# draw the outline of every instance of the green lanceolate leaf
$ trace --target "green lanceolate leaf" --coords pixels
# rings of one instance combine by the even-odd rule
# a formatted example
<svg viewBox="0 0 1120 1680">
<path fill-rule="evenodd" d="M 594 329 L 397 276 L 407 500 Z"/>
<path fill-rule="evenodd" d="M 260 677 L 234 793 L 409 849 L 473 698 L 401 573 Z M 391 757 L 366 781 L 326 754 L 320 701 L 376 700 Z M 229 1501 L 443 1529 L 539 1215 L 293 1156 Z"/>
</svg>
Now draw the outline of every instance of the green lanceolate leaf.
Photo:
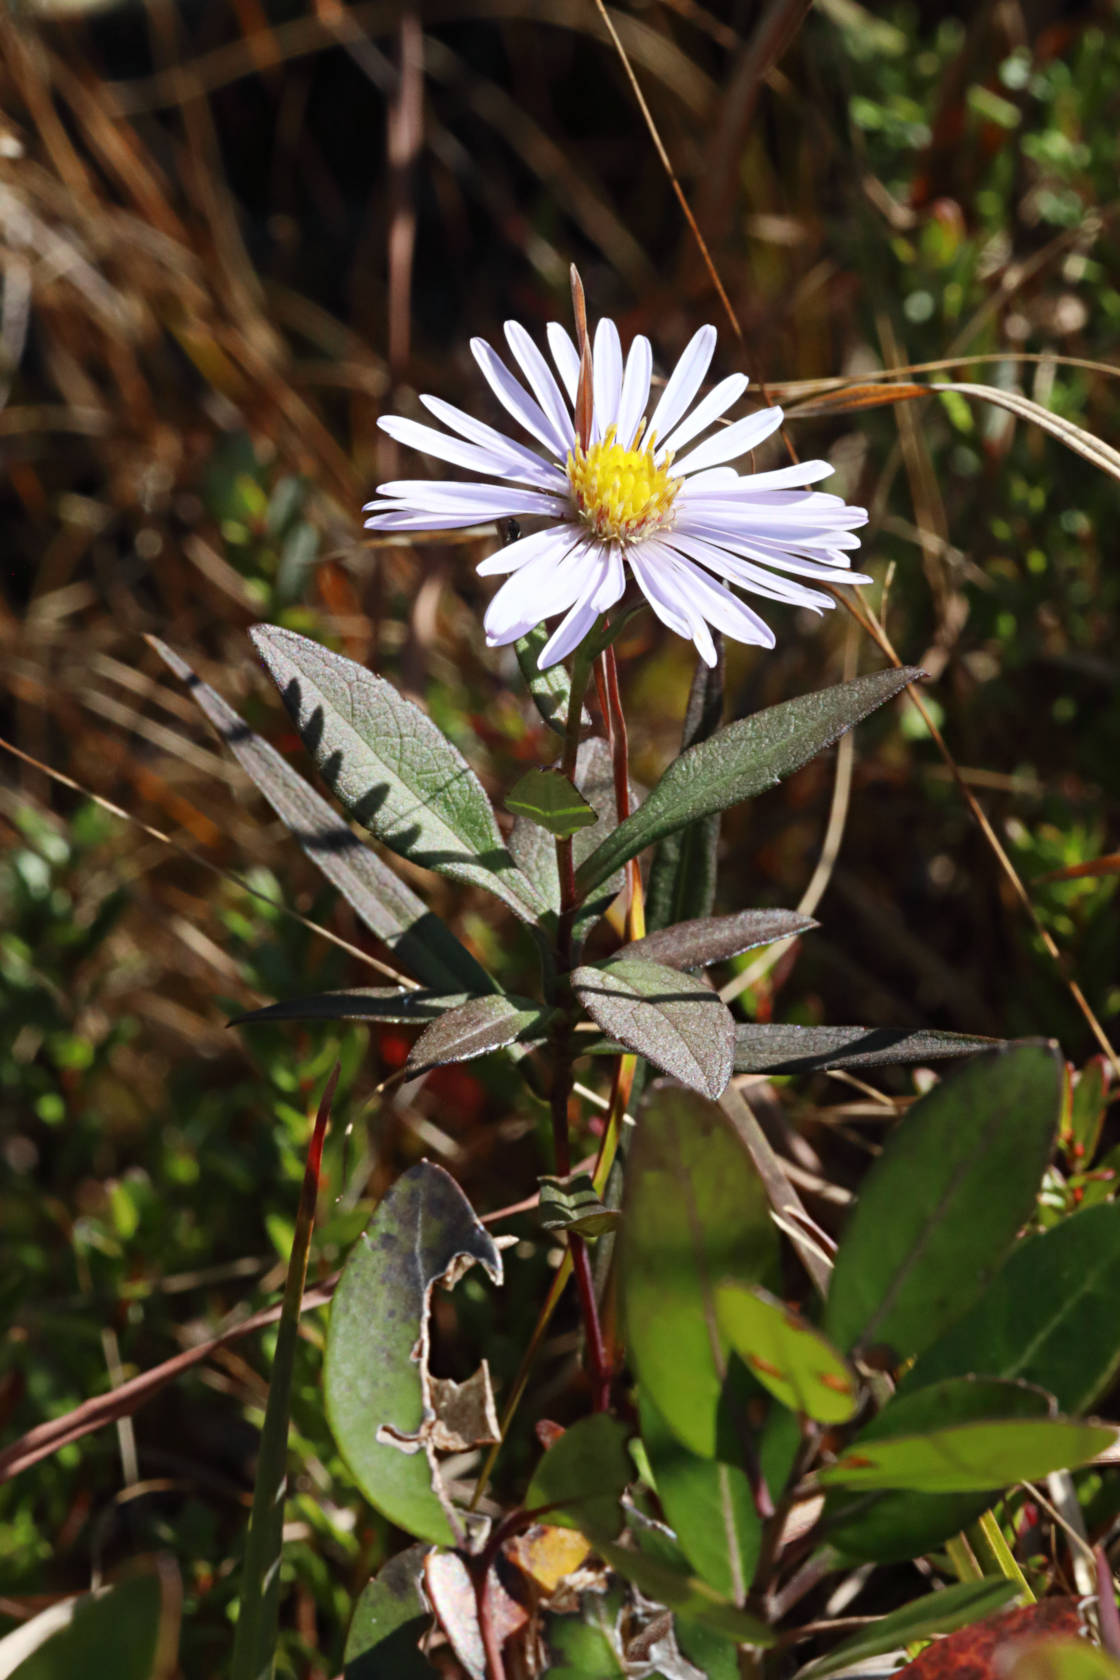
<svg viewBox="0 0 1120 1680">
<path fill-rule="evenodd" d="M 577 867 L 599 842 L 617 826 L 613 764 L 609 744 L 599 736 L 581 742 L 576 759 L 575 786 L 597 817 L 597 824 L 573 832 L 573 858 Z M 554 912 L 560 910 L 560 892 L 555 840 L 545 829 L 527 818 L 517 818 L 510 836 L 510 849 L 521 870 L 531 878 L 540 895 Z M 621 869 L 581 903 L 572 935 L 577 950 L 589 927 L 604 913 L 625 882 Z M 632 804 L 637 804 L 636 791 L 631 789 Z"/>
<path fill-rule="evenodd" d="M 646 922 L 652 932 L 687 919 L 710 916 L 714 904 L 717 879 L 720 818 L 718 812 L 663 838 L 654 854 L 646 894 Z M 686 708 L 681 743 L 682 752 L 713 735 L 722 723 L 725 665 L 723 636 L 717 632 L 713 638 L 718 656 L 713 668 L 698 658 Z"/>
<path fill-rule="evenodd" d="M 736 1025 L 735 1073 L 799 1074 L 829 1069 L 920 1064 L 941 1059 L 966 1056 L 1003 1047 L 1001 1041 L 938 1030 L 897 1031 L 853 1026 L 804 1027 L 795 1025 L 750 1023 Z"/>
<path fill-rule="evenodd" d="M 759 1557 L 762 1527 L 748 1478 L 739 1463 L 699 1456 L 689 1451 L 674 1434 L 643 1385 L 639 1392 L 640 1435 L 650 1464 L 660 1504 L 693 1571 L 713 1589 L 735 1604 L 744 1602 Z"/>
<path fill-rule="evenodd" d="M 690 1088 L 714 1099 L 721 1095 L 731 1077 L 734 1040 L 734 1018 L 715 992 L 701 980 L 662 965 L 618 957 L 600 966 L 581 967 L 572 974 L 574 992 L 595 1023 L 614 1039 Z"/>
<path fill-rule="evenodd" d="M 438 1478 L 432 1434 L 437 1418 L 429 1362 L 429 1314 L 432 1288 L 442 1279 L 459 1276 L 469 1263 L 479 1262 L 496 1285 L 503 1279 L 500 1253 L 452 1178 L 439 1167 L 423 1161 L 398 1178 L 348 1258 L 332 1302 L 324 1374 L 327 1412 L 334 1438 L 361 1489 L 374 1507 L 407 1532 L 440 1544 L 454 1544 L 463 1523 L 452 1515 Z"/>
<path fill-rule="evenodd" d="M 424 1024 L 469 1001 L 467 993 L 437 993 L 425 989 L 405 990 L 395 987 L 386 987 L 349 989 L 282 1001 L 232 1018 L 230 1025 L 303 1020 L 369 1021 L 402 1024 Z"/>
<path fill-rule="evenodd" d="M 1004 1419 L 940 1429 L 923 1436 L 903 1437 L 854 1448 L 843 1454 L 836 1464 L 820 1472 L 821 1485 L 863 1489 L 898 1489 L 929 1493 L 971 1492 L 1041 1479 L 1055 1471 L 1077 1467 L 1115 1444 L 1120 1431 L 1114 1426 L 1063 1419 Z"/>
<path fill-rule="evenodd" d="M 763 1621 L 724 1599 L 705 1582 L 643 1552 L 635 1551 L 617 1544 L 602 1542 L 595 1547 L 612 1569 L 635 1584 L 643 1594 L 688 1620 L 694 1621 L 723 1635 L 735 1643 L 767 1648 L 775 1643 L 775 1636 Z"/>
<path fill-rule="evenodd" d="M 837 1255 L 822 1328 L 843 1349 L 883 1347 L 894 1364 L 921 1352 L 970 1307 L 986 1285 L 1031 1211 L 1055 1138 L 1061 1105 L 1063 1066 L 1055 1049 L 1041 1044 L 1024 1044 L 971 1060 L 914 1105 L 895 1130 L 864 1183 Z"/>
<path fill-rule="evenodd" d="M 94 1680 L 167 1680 L 179 1672 L 178 1647 L 182 1590 L 174 1566 L 164 1564 L 159 1573 L 139 1573 L 105 1590 L 54 1605 L 0 1639 L 0 1674 L 24 1680 L 75 1680 L 78 1675 Z"/>
<path fill-rule="evenodd" d="M 180 657 L 155 637 L 147 639 L 188 690 L 227 746 L 312 861 L 346 899 L 362 922 L 396 954 L 398 960 L 428 985 L 439 990 L 481 992 L 495 989 L 488 975 L 439 918 L 358 838 L 338 815 L 269 744 L 253 732 L 213 689 L 201 681 Z"/>
<path fill-rule="evenodd" d="M 646 1391 L 676 1436 L 694 1453 L 713 1459 L 720 1444 L 721 1405 L 728 1376 L 729 1350 L 715 1319 L 714 1292 L 718 1281 L 770 1282 L 777 1263 L 777 1239 L 762 1181 L 717 1107 L 689 1092 L 662 1086 L 650 1092 L 643 1106 L 630 1153 L 619 1243 L 620 1297 L 627 1344 L 642 1392 Z"/>
<path fill-rule="evenodd" d="M 826 1425 L 839 1425 L 851 1419 L 859 1405 L 859 1386 L 854 1372 L 820 1332 L 762 1288 L 729 1283 L 718 1286 L 715 1295 L 717 1321 L 725 1337 L 760 1383 L 786 1408 Z"/>
<path fill-rule="evenodd" d="M 540 1520 L 549 1524 L 576 1528 L 592 1540 L 610 1539 L 618 1535 L 623 1521 L 619 1503 L 633 1472 L 626 1445 L 627 1430 L 622 1423 L 602 1412 L 581 1419 L 568 1427 L 540 1460 L 524 1500 L 525 1510 L 540 1513 Z"/>
<path fill-rule="evenodd" d="M 542 1174 L 540 1180 L 538 1222 L 543 1229 L 573 1231 L 585 1237 L 594 1238 L 618 1226 L 621 1216 L 619 1212 L 606 1207 L 595 1190 L 591 1173 L 579 1172 L 563 1177 Z"/>
<path fill-rule="evenodd" d="M 596 824 L 598 820 L 596 813 L 568 778 L 557 768 L 533 768 L 522 777 L 507 796 L 505 803 L 510 812 L 537 824 L 555 838 L 568 838 L 579 830 Z"/>
<path fill-rule="evenodd" d="M 905 668 L 866 675 L 841 685 L 777 705 L 732 724 L 681 754 L 669 767 L 639 809 L 600 844 L 577 873 L 577 885 L 586 892 L 650 844 L 701 819 L 727 809 L 765 790 L 810 760 L 900 690 L 923 675 L 917 668 Z"/>
<path fill-rule="evenodd" d="M 829 1493 L 825 1509 L 825 1533 L 830 1544 L 849 1557 L 886 1562 L 920 1556 L 975 1521 L 999 1495 L 998 1479 L 977 1492 L 853 1492 L 842 1488 Z M 996 1419 L 1045 1420 L 1054 1414 L 1052 1397 L 1030 1385 L 986 1377 L 947 1380 L 919 1393 L 896 1395 L 850 1444 L 849 1451 L 857 1455 L 873 1453 L 878 1443 L 897 1437 L 921 1437 L 942 1429 Z"/>
<path fill-rule="evenodd" d="M 420 1588 L 424 1559 L 429 1548 L 420 1542 L 393 1556 L 363 1590 L 355 1605 L 344 1653 L 345 1680 L 431 1680 L 437 1672 L 421 1653 L 418 1642 L 433 1622 Z"/>
<path fill-rule="evenodd" d="M 875 1657 L 971 1624 L 1004 1608 L 1017 1595 L 1014 1582 L 999 1578 L 959 1583 L 922 1597 L 873 1622 L 839 1644 L 825 1656 L 799 1670 L 797 1680 L 824 1680 L 843 1669 L 854 1667 Z"/>
<path fill-rule="evenodd" d="M 523 919 L 534 920 L 544 907 L 531 883 L 515 865 L 501 838 L 490 802 L 469 763 L 420 708 L 398 694 L 390 683 L 311 640 L 275 626 L 259 625 L 252 630 L 253 640 L 323 778 L 353 817 L 387 846 L 416 863 L 493 891 Z"/>
<path fill-rule="evenodd" d="M 677 923 L 623 946 L 618 957 L 634 958 L 682 969 L 700 968 L 728 959 L 747 950 L 807 931 L 819 925 L 814 919 L 791 911 L 777 910 L 746 910 L 728 916 L 706 917 Z"/>
<path fill-rule="evenodd" d="M 1053 1394 L 1063 1412 L 1082 1414 L 1110 1385 L 1120 1364 L 1120 1345 L 1114 1315 L 1120 1295 L 1120 1203 L 1108 1203 L 1076 1213 L 1051 1230 L 1019 1242 L 979 1301 L 923 1354 L 900 1388 L 900 1396 L 946 1378 L 976 1372 L 1034 1383 Z"/>
<path fill-rule="evenodd" d="M 539 656 L 550 636 L 550 627 L 542 623 L 514 644 L 519 664 L 534 703 L 542 720 L 558 734 L 564 736 L 570 701 L 571 685 L 569 676 L 564 664 L 553 665 L 543 672 L 538 667 Z M 588 727 L 591 721 L 587 710 L 583 707 L 581 721 L 583 727 Z"/>
<path fill-rule="evenodd" d="M 508 1046 L 519 1040 L 542 1039 L 547 1035 L 549 1012 L 530 1000 L 493 995 L 471 999 L 443 1013 L 427 1025 L 413 1044 L 405 1067 L 411 1076 L 435 1067 L 467 1060 Z"/>
</svg>

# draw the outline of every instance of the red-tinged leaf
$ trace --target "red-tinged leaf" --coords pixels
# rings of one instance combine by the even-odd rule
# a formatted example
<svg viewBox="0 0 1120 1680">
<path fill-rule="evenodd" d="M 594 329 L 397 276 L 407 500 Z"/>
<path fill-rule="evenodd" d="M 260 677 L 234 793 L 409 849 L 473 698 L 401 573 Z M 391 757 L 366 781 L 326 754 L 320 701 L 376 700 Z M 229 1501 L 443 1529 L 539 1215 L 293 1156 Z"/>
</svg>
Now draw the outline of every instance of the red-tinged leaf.
<svg viewBox="0 0 1120 1680">
<path fill-rule="evenodd" d="M 1041 884 L 1120 874 L 1120 852 L 1116 852 L 1078 864 L 1065 866 L 1034 877 L 1034 884 Z"/>
<path fill-rule="evenodd" d="M 1080 1631 L 1080 1617 L 1075 1599 L 1062 1597 L 1047 1600 L 976 1623 L 937 1641 L 918 1657 L 896 1673 L 910 1680 L 1004 1680 L 995 1662 L 996 1655 L 1012 1643 L 1039 1636 L 1077 1636 Z"/>
</svg>

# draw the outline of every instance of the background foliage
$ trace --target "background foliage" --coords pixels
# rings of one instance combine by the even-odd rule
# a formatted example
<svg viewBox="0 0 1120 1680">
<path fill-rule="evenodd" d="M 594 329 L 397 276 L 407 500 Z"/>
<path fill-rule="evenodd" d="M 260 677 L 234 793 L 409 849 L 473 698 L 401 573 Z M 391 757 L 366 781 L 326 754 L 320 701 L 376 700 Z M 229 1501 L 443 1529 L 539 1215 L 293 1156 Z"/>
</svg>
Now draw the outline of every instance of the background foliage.
<svg viewBox="0 0 1120 1680">
<path fill-rule="evenodd" d="M 702 319 L 720 324 L 722 358 L 780 391 L 800 381 L 972 354 L 992 360 L 952 372 L 1019 389 L 1111 440 L 1120 432 L 1115 380 L 1055 358 L 1111 359 L 1119 316 L 1115 143 L 1120 41 L 1111 7 L 863 7 L 827 0 L 791 35 L 790 46 L 759 81 L 754 13 L 674 4 L 625 7 L 615 19 L 745 329 L 737 351 L 617 61 L 592 5 L 266 6 L 211 4 L 8 12 L 0 23 L 4 592 L 0 602 L 0 734 L 173 837 L 171 848 L 10 757 L 0 795 L 1 1223 L 7 1239 L 0 1414 L 13 1437 L 276 1299 L 291 1244 L 311 1105 L 336 1054 L 343 1064 L 309 1280 L 329 1278 L 378 1196 L 421 1154 L 448 1166 L 481 1211 L 531 1192 L 545 1132 L 500 1064 L 446 1069 L 377 1103 L 373 1086 L 403 1062 L 410 1036 L 396 1028 L 260 1026 L 229 1033 L 227 1017 L 279 998 L 371 979 L 357 960 L 276 907 L 281 901 L 363 949 L 367 938 L 314 875 L 142 644 L 148 630 L 178 646 L 283 751 L 296 739 L 249 658 L 246 626 L 263 616 L 339 648 L 422 698 L 498 796 L 551 750 L 502 656 L 481 648 L 480 543 L 373 547 L 362 541 L 356 509 L 396 460 L 375 416 L 430 388 L 471 406 L 476 388 L 465 340 L 514 314 L 535 329 L 564 308 L 567 260 L 578 258 L 594 308 L 650 335 L 666 364 Z M 901 656 L 930 670 L 936 719 L 1027 881 L 1115 849 L 1120 748 L 1114 483 L 1037 431 L 951 396 L 798 425 L 797 440 L 838 462 L 837 489 L 874 511 L 866 553 L 888 588 L 887 625 Z M 915 715 L 897 707 L 862 727 L 843 845 L 813 937 L 742 998 L 750 1017 L 1055 1035 L 1078 1066 L 1096 1049 Z M 223 1663 L 271 1349 L 270 1332 L 226 1345 L 122 1425 L 69 1445 L 0 1488 L 5 1625 L 148 1551 L 173 1552 L 185 1581 L 184 1671 L 210 1674 Z M 295 1487 L 285 1558 L 284 1660 L 293 1672 L 338 1672 L 349 1605 L 391 1540 L 352 1486 L 321 1416 L 322 1314 L 305 1316 L 293 1388 Z M 818 860 L 835 770 L 824 758 L 725 824 L 721 909 L 796 903 Z M 813 1213 L 833 1228 L 867 1162 L 871 1098 L 823 1078 L 776 1088 L 772 1123 L 788 1145 L 796 1124 Z M 548 1278 L 544 1247 L 529 1247 L 499 1298 L 471 1275 L 438 1325 L 442 1368 L 463 1376 L 484 1344 L 498 1383 L 512 1376 Z M 876 663 L 836 613 L 825 622 L 786 615 L 775 654 L 731 650 L 728 716 L 840 679 L 846 658 Z M 1115 876 L 1034 885 L 1037 909 L 1105 1024 L 1120 1017 Z M 692 659 L 641 617 L 620 648 L 637 777 L 651 783 L 676 747 Z M 533 955 L 486 899 L 425 877 L 424 893 L 511 990 L 523 989 Z M 565 1418 L 582 1406 L 573 1370 L 574 1317 L 561 1317 L 537 1373 L 534 1412 Z M 501 1473 L 522 1487 L 532 1443 L 514 1440 Z M 914 1090 L 901 1074 L 876 1083 L 900 1101 Z"/>
</svg>

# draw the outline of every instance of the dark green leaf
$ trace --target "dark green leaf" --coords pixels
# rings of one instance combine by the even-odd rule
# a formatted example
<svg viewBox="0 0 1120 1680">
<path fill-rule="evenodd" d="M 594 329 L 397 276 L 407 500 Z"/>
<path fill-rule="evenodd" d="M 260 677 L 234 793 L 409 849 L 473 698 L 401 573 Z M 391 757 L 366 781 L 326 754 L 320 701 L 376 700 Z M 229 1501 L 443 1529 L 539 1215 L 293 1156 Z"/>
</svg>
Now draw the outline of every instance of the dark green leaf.
<svg viewBox="0 0 1120 1680">
<path fill-rule="evenodd" d="M 545 1037 L 548 1029 L 548 1012 L 530 1000 L 491 995 L 472 999 L 446 1011 L 427 1025 L 414 1043 L 405 1064 L 411 1076 L 448 1063 L 464 1061 L 505 1047 L 520 1039 Z"/>
<path fill-rule="evenodd" d="M 1071 1150 L 1080 1166 L 1084 1168 L 1092 1162 L 1098 1147 L 1105 1114 L 1109 1099 L 1109 1067 L 1104 1058 L 1099 1056 L 1089 1061 L 1078 1077 L 1072 1091 L 1069 1127 Z"/>
<path fill-rule="evenodd" d="M 922 1351 L 976 1300 L 1034 1207 L 1039 1184 L 1052 1149 L 1060 1112 L 1063 1066 L 1054 1048 L 1039 1044 L 1024 1044 L 971 1060 L 915 1104 L 900 1123 L 865 1180 L 836 1259 L 823 1328 L 842 1349 L 886 1347 L 894 1364 Z"/>
<path fill-rule="evenodd" d="M 438 1166 L 422 1161 L 398 1178 L 348 1258 L 332 1302 L 324 1374 L 327 1411 L 335 1441 L 369 1502 L 407 1532 L 442 1545 L 456 1541 L 437 1469 L 431 1436 L 436 1417 L 429 1365 L 429 1315 L 432 1287 L 450 1273 L 456 1278 L 473 1261 L 481 1264 L 495 1284 L 502 1280 L 501 1255 L 452 1178 Z M 422 1450 L 402 1450 L 411 1443 L 418 1440 Z"/>
<path fill-rule="evenodd" d="M 546 1452 L 537 1467 L 524 1500 L 525 1510 L 540 1513 L 539 1521 L 577 1529 L 596 1542 L 617 1536 L 623 1524 L 619 1502 L 633 1472 L 626 1445 L 627 1431 L 622 1423 L 602 1412 L 578 1420 L 567 1429 Z"/>
<path fill-rule="evenodd" d="M 666 771 L 640 808 L 599 845 L 579 871 L 578 884 L 586 892 L 650 844 L 701 819 L 727 809 L 765 790 L 809 761 L 874 710 L 924 674 L 913 667 L 871 674 L 767 709 L 732 724 L 681 754 Z"/>
<path fill-rule="evenodd" d="M 948 1057 L 962 1057 L 1001 1047 L 1000 1041 L 938 1030 L 899 1031 L 851 1026 L 802 1027 L 793 1025 L 749 1023 L 736 1026 L 735 1073 L 797 1074 L 839 1068 L 890 1066 L 914 1063 L 923 1064 Z"/>
<path fill-rule="evenodd" d="M 257 625 L 252 637 L 319 772 L 353 817 L 389 847 L 414 862 L 492 891 L 525 919 L 534 920 L 545 905 L 505 849 L 487 795 L 464 757 L 419 707 L 399 695 L 390 683 L 313 641 L 275 626 Z"/>
<path fill-rule="evenodd" d="M 725 916 L 700 918 L 675 924 L 625 945 L 618 953 L 619 957 L 640 959 L 682 969 L 699 968 L 728 959 L 744 951 L 804 932 L 819 925 L 814 919 L 791 911 L 776 910 L 748 910 Z"/>
<path fill-rule="evenodd" d="M 1016 1597 L 1016 1585 L 1012 1582 L 998 1578 L 959 1583 L 919 1598 L 876 1620 L 836 1646 L 828 1655 L 813 1662 L 799 1671 L 797 1680 L 821 1680 L 843 1669 L 861 1664 L 872 1658 L 968 1625 L 1003 1608 Z"/>
<path fill-rule="evenodd" d="M 18 1680 L 75 1680 L 78 1675 L 96 1680 L 167 1680 L 179 1670 L 177 1661 L 181 1590 L 173 1567 L 165 1566 L 160 1573 L 138 1574 L 106 1590 L 51 1607 L 0 1641 L 0 1674 L 18 1676 Z M 16 1667 L 10 1666 L 9 1651 L 17 1640 L 23 1656 Z"/>
<path fill-rule="evenodd" d="M 714 906 L 717 876 L 720 817 L 718 812 L 662 839 L 654 854 L 646 894 L 646 919 L 649 930 L 656 931 L 685 920 L 709 916 Z M 717 654 L 716 666 L 710 667 L 698 657 L 686 709 L 681 742 L 681 753 L 714 734 L 722 722 L 725 665 L 723 637 L 717 632 L 714 638 Z"/>
<path fill-rule="evenodd" d="M 715 1320 L 714 1289 L 718 1281 L 770 1282 L 777 1262 L 777 1239 L 764 1189 L 752 1163 L 717 1108 L 693 1094 L 669 1087 L 654 1087 L 643 1106 L 631 1149 L 619 1243 L 620 1295 L 629 1352 L 640 1383 L 675 1434 L 693 1452 L 713 1459 L 719 1446 L 721 1401 L 727 1376 L 728 1350 Z"/>
<path fill-rule="evenodd" d="M 202 682 L 179 656 L 155 637 L 149 637 L 150 644 L 188 689 L 227 746 L 313 862 L 345 898 L 362 922 L 418 977 L 436 990 L 491 991 L 494 982 L 439 918 L 358 838 L 338 815 L 268 743 L 254 733 L 212 688 Z"/>
<path fill-rule="evenodd" d="M 1058 1470 L 1075 1468 L 1117 1443 L 1117 1427 L 1063 1419 L 1030 1420 L 1005 1419 L 936 1430 L 924 1436 L 902 1437 L 850 1449 L 834 1465 L 820 1472 L 821 1485 L 863 1489 L 900 1489 L 931 1493 L 983 1491 L 1017 1482 L 1039 1480 Z"/>
<path fill-rule="evenodd" d="M 828 1426 L 850 1421 L 859 1404 L 859 1388 L 855 1375 L 825 1337 L 796 1313 L 758 1286 L 729 1283 L 718 1286 L 715 1297 L 717 1318 L 721 1331 L 758 1381 L 785 1407 Z"/>
<path fill-rule="evenodd" d="M 878 1561 L 897 1561 L 923 1554 L 975 1521 L 1000 1494 L 995 1483 L 978 1492 L 885 1492 L 857 1495 L 839 1491 L 829 1494 L 825 1510 L 825 1525 L 828 1541 L 847 1556 Z M 1022 1383 L 984 1377 L 949 1380 L 912 1394 L 897 1394 L 851 1443 L 851 1451 L 861 1453 L 864 1444 L 899 1437 L 922 1436 L 948 1426 L 1005 1418 L 1045 1419 L 1054 1414 L 1053 1400 L 1044 1391 Z"/>
<path fill-rule="evenodd" d="M 543 721 L 557 733 L 564 735 L 570 702 L 571 685 L 568 673 L 563 664 L 553 665 L 543 672 L 538 667 L 539 656 L 551 633 L 550 628 L 542 623 L 514 644 L 519 664 L 535 705 Z M 587 710 L 583 707 L 581 721 L 583 727 L 588 727 L 591 721 Z"/>
<path fill-rule="evenodd" d="M 723 1634 L 737 1643 L 766 1648 L 775 1644 L 775 1636 L 763 1621 L 729 1602 L 698 1578 L 684 1573 L 644 1552 L 635 1551 L 618 1544 L 597 1542 L 596 1549 L 613 1570 L 634 1583 L 642 1593 L 687 1619 Z"/>
<path fill-rule="evenodd" d="M 641 1435 L 655 1480 L 656 1491 L 667 1521 L 671 1524 L 689 1564 L 709 1586 L 733 1603 L 744 1602 L 760 1554 L 761 1526 L 747 1476 L 739 1465 L 693 1454 L 678 1440 L 643 1385 L 639 1392 Z"/>
<path fill-rule="evenodd" d="M 569 1230 L 589 1238 L 594 1238 L 617 1226 L 621 1217 L 618 1211 L 606 1208 L 595 1190 L 591 1173 L 578 1171 L 564 1178 L 547 1175 L 539 1177 L 539 1223 L 544 1230 Z"/>
<path fill-rule="evenodd" d="M 510 812 L 535 823 L 555 838 L 568 838 L 581 829 L 595 825 L 598 820 L 596 813 L 568 778 L 557 768 L 533 768 L 522 777 L 507 796 L 505 803 Z"/>
<path fill-rule="evenodd" d="M 1051 1230 L 1019 1242 L 985 1293 L 920 1359 L 904 1380 L 900 1396 L 946 1378 L 977 1372 L 1035 1383 L 1054 1395 L 1061 1411 L 1082 1414 L 1110 1385 L 1120 1364 L 1120 1340 L 1113 1317 L 1120 1294 L 1120 1203 L 1108 1203 L 1076 1213 Z"/>
<path fill-rule="evenodd" d="M 573 837 L 573 858 L 577 867 L 605 835 L 613 831 L 617 824 L 613 763 L 609 745 L 600 737 L 592 737 L 579 745 L 574 781 L 577 789 L 598 817 L 597 825 L 576 831 Z M 510 834 L 510 849 L 520 868 L 532 879 L 539 893 L 553 911 L 559 910 L 560 894 L 555 842 L 551 836 L 535 823 L 519 817 Z M 621 869 L 581 904 L 572 935 L 577 950 L 590 927 L 606 910 L 625 882 Z M 637 805 L 637 791 L 631 786 L 631 802 Z"/>
<path fill-rule="evenodd" d="M 390 1558 L 357 1599 L 345 1647 L 345 1680 L 430 1680 L 437 1672 L 418 1649 L 420 1639 L 433 1621 L 421 1592 L 420 1582 L 427 1545 L 419 1543 Z"/>
<path fill-rule="evenodd" d="M 230 1025 L 299 1020 L 338 1020 L 388 1022 L 402 1024 L 425 1023 L 436 1019 L 447 1011 L 461 1006 L 470 999 L 462 992 L 448 994 L 422 989 L 406 991 L 396 987 L 382 988 L 369 987 L 332 992 L 283 1001 L 233 1018 Z"/>
<path fill-rule="evenodd" d="M 598 1026 L 630 1051 L 643 1056 L 688 1087 L 714 1099 L 721 1095 L 731 1077 L 735 1022 L 726 1006 L 704 981 L 663 966 L 634 959 L 616 958 L 600 966 L 580 967 L 571 978 L 577 997 Z"/>
<path fill-rule="evenodd" d="M 548 1654 L 546 1673 L 550 1680 L 624 1680 L 629 1672 L 623 1650 L 621 1624 L 625 1610 L 621 1588 L 616 1583 L 611 1591 L 586 1593 L 581 1596 L 577 1613 L 551 1614 L 544 1619 L 544 1636 Z"/>
</svg>

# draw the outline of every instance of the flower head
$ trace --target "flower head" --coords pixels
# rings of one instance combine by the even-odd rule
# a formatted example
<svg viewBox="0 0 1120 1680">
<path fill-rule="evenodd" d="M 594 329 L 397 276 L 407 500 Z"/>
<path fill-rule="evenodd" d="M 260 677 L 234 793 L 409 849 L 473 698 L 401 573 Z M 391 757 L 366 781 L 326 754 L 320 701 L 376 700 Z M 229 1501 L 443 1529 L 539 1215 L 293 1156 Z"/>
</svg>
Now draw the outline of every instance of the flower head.
<svg viewBox="0 0 1120 1680">
<path fill-rule="evenodd" d="M 436 397 L 420 398 L 446 431 L 391 415 L 378 422 L 396 440 L 493 482 L 402 480 L 383 484 L 366 510 L 368 529 L 435 532 L 513 516 L 543 523 L 479 564 L 481 575 L 507 574 L 484 618 L 489 645 L 511 643 L 546 618 L 565 614 L 540 655 L 541 668 L 565 658 L 626 591 L 628 571 L 658 618 L 694 645 L 708 665 L 716 660 L 710 626 L 742 642 L 772 647 L 776 638 L 766 623 L 730 587 L 817 611 L 834 606 L 833 598 L 801 581 L 870 582 L 848 568 L 867 514 L 836 496 L 807 489 L 833 470 L 820 459 L 764 472 L 740 474 L 732 466 L 777 431 L 784 416 L 776 406 L 718 425 L 747 388 L 747 376 L 732 373 L 696 402 L 715 350 L 716 330 L 705 325 L 693 336 L 649 413 L 652 367 L 651 343 L 638 335 L 624 360 L 615 323 L 603 319 L 593 336 L 591 428 L 582 439 L 574 417 L 582 359 L 567 331 L 555 322 L 546 329 L 557 377 L 523 326 L 506 323 L 506 340 L 523 379 L 518 379 L 486 341 L 472 339 L 472 352 L 495 396 L 535 447 L 501 433 Z"/>
</svg>

